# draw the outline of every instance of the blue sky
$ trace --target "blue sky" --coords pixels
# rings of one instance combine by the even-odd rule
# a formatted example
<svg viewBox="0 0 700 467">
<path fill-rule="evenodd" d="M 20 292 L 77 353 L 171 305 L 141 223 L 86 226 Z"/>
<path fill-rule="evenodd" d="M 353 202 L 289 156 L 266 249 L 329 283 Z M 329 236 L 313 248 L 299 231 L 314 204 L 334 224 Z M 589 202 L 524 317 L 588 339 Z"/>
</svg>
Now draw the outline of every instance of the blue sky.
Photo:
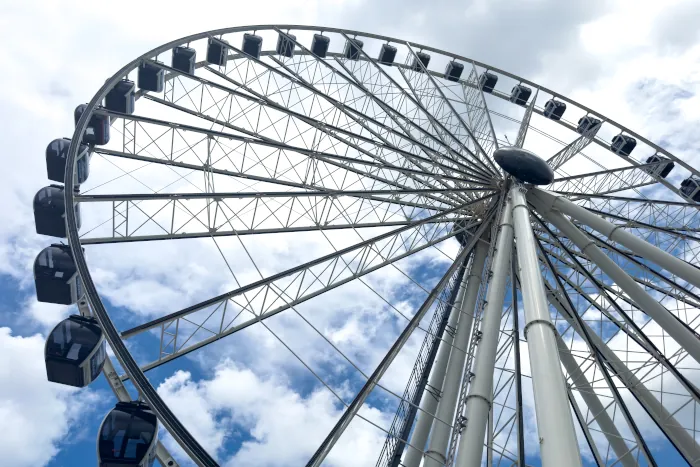
<svg viewBox="0 0 700 467">
<path fill-rule="evenodd" d="M 268 0 L 253 3 L 120 1 L 122 15 L 98 2 L 29 0 L 0 5 L 0 34 L 6 47 L 0 90 L 0 145 L 5 169 L 0 172 L 4 201 L 0 219 L 0 415 L 0 430 L 9 435 L 0 440 L 0 456 L 10 467 L 94 465 L 96 428 L 115 399 L 102 376 L 86 390 L 72 391 L 46 383 L 43 365 L 43 341 L 48 331 L 72 309 L 35 303 L 30 268 L 35 255 L 51 241 L 35 236 L 30 199 L 46 182 L 43 153 L 49 140 L 72 134 L 74 106 L 87 101 L 109 75 L 142 52 L 186 34 L 233 25 L 280 23 L 321 24 L 386 34 L 451 50 L 521 75 L 566 94 L 666 146 L 683 160 L 698 162 L 700 110 L 700 6 L 695 0 L 659 2 L 622 0 L 571 1 L 541 0 L 399 1 L 339 0 L 299 2 Z M 148 373 L 152 382 L 201 442 L 220 459 L 238 465 L 296 465 L 302 463 L 341 413 L 339 404 L 268 331 L 258 326 Z M 88 255 L 106 304 L 121 330 L 165 311 L 173 311 L 232 284 L 221 258 L 198 264 L 202 246 L 197 241 L 173 245 L 88 248 Z M 339 289 L 321 303 L 299 306 L 297 310 L 318 326 L 369 374 L 404 323 L 358 285 Z M 269 319 L 269 326 L 326 376 L 348 401 L 363 379 L 294 313 Z M 283 269 L 328 251 L 329 245 L 314 235 L 298 235 L 285 241 L 260 240 L 255 257 L 270 271 Z M 328 463 L 340 466 L 366 465 L 383 439 L 382 433 L 357 419 Z M 371 276 L 402 310 L 412 313 L 425 296 L 394 273 Z M 439 253 L 423 255 L 420 263 L 401 264 L 427 288 L 447 264 Z M 396 360 L 391 389 L 401 393 L 422 335 Z M 391 398 L 376 395 L 363 415 L 387 427 L 393 416 Z M 157 335 L 144 335 L 133 340 L 133 353 L 143 363 L 153 356 Z M 673 450 L 655 437 L 652 449 L 659 452 L 660 465 L 679 465 Z M 223 242 L 230 259 L 242 254 L 232 243 Z M 165 437 L 166 445 L 179 455 L 171 439 Z M 186 273 L 189 287 L 177 287 Z M 530 459 L 535 466 L 538 460 L 533 447 Z M 247 281 L 254 276 L 247 266 Z"/>
</svg>

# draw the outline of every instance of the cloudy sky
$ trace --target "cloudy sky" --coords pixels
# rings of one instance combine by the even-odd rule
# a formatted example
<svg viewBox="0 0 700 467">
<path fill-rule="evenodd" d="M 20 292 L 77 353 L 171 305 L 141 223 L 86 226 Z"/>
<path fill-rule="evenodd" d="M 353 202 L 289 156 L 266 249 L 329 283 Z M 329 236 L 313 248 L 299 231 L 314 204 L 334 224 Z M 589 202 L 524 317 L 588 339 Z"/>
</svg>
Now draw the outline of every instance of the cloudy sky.
<svg viewBox="0 0 700 467">
<path fill-rule="evenodd" d="M 36 303 L 30 269 L 33 258 L 48 241 L 35 235 L 30 200 L 45 184 L 44 148 L 50 140 L 73 133 L 73 107 L 85 101 L 122 65 L 157 45 L 200 31 L 250 24 L 318 24 L 394 36 L 448 50 L 509 71 L 567 95 L 659 143 L 680 158 L 697 161 L 700 138 L 700 0 L 571 0 L 432 0 L 349 0 L 305 1 L 261 0 L 248 2 L 180 1 L 117 2 L 24 0 L 0 2 L 0 35 L 4 48 L 0 86 L 3 208 L 0 212 L 0 428 L 0 459 L 10 467 L 95 465 L 94 435 L 100 420 L 115 400 L 102 378 L 87 390 L 76 391 L 46 383 L 42 353 L 46 333 L 71 309 Z M 307 324 L 297 314 L 245 331 L 235 344 L 222 343 L 150 373 L 151 380 L 168 403 L 209 452 L 225 465 L 299 465 L 307 459 L 342 412 L 339 403 L 274 336 L 279 335 L 306 361 L 334 376 L 330 385 L 348 401 L 361 381 L 344 360 L 334 357 L 320 335 L 309 336 Z M 124 251 L 109 246 L 89 252 L 97 265 L 94 275 L 121 330 L 234 285 L 222 258 L 202 263 L 197 255 L 214 245 L 184 241 L 175 245 L 135 245 Z M 360 284 L 341 288 L 326 300 L 298 310 L 369 374 L 403 326 L 381 301 Z M 322 238 L 300 235 L 286 241 L 252 240 L 249 245 L 268 274 L 330 252 L 331 246 L 356 242 L 358 238 L 334 238 L 331 245 Z M 384 436 L 369 423 L 357 419 L 329 458 L 331 466 L 371 465 Z M 420 288 L 396 270 L 367 279 L 410 315 L 422 301 Z M 449 264 L 455 245 L 447 245 L 444 252 L 433 251 L 400 266 L 425 288 L 433 284 Z M 391 390 L 401 392 L 419 342 L 412 342 L 398 360 Z M 392 405 L 377 397 L 361 415 L 383 427 L 393 418 Z M 221 241 L 231 261 L 245 257 L 241 247 Z M 147 358 L 146 339 L 133 343 L 133 353 Z M 243 282 L 254 280 L 256 271 L 248 265 L 241 272 Z M 167 446 L 180 455 L 172 440 L 165 438 Z M 340 308 L 339 314 L 323 313 L 330 307 Z M 358 293 L 366 301 L 356 305 Z"/>
</svg>

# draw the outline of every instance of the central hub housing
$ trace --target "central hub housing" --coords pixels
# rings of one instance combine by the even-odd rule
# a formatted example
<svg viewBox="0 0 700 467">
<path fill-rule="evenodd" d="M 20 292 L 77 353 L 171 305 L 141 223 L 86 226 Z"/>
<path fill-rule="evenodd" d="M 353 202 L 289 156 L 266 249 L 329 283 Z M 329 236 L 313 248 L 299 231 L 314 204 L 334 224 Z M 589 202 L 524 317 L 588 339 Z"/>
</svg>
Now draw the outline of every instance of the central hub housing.
<svg viewBox="0 0 700 467">
<path fill-rule="evenodd" d="M 527 150 L 516 147 L 504 147 L 494 151 L 494 159 L 504 171 L 523 182 L 535 185 L 550 185 L 555 177 L 553 171 L 546 162 L 535 154 Z"/>
</svg>

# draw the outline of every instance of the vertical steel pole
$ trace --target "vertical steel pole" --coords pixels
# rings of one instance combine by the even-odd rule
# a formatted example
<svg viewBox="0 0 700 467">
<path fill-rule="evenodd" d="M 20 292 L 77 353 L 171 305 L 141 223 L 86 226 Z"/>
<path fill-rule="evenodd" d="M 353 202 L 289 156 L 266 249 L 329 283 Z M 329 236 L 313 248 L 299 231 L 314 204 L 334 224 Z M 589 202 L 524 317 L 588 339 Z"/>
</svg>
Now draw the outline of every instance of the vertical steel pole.
<svg viewBox="0 0 700 467">
<path fill-rule="evenodd" d="M 441 396 L 436 414 L 437 419 L 433 421 L 429 445 L 424 458 L 424 467 L 445 465 L 446 460 L 445 454 L 450 438 L 450 427 L 452 423 L 462 380 L 462 375 L 469 346 L 469 340 L 473 322 L 473 316 L 481 282 L 481 277 L 488 252 L 488 243 L 482 238 L 476 247 L 461 308 L 457 331 L 451 351 L 443 384 Z"/>
<path fill-rule="evenodd" d="M 515 247 L 513 247 L 513 252 L 511 262 L 512 301 L 513 336 L 514 344 L 514 361 L 515 377 L 518 433 L 518 467 L 525 467 L 524 423 L 522 393 L 522 379 L 521 374 L 520 351 L 519 324 L 516 265 L 517 261 Z"/>
<path fill-rule="evenodd" d="M 510 191 L 513 205 L 513 216 L 517 246 L 517 253 L 526 322 L 524 330 L 528 345 L 531 366 L 536 416 L 542 462 L 543 467 L 565 466 L 570 467 L 582 465 L 574 424 L 571 414 L 565 383 L 559 359 L 555 328 L 551 321 L 543 280 L 540 269 L 528 207 L 525 200 L 526 188 L 517 183 Z"/>
<path fill-rule="evenodd" d="M 599 426 L 601 431 L 605 436 L 609 444 L 619 459 L 619 464 L 625 467 L 633 467 L 638 466 L 638 464 L 612 419 L 610 417 L 605 407 L 598 397 L 595 391 L 571 353 L 571 352 L 559 334 L 556 334 L 559 351 L 559 355 L 563 364 L 570 376 L 573 384 L 576 388 Z M 591 352 L 596 352 L 595 348 L 591 348 Z"/>
<path fill-rule="evenodd" d="M 444 332 L 438 350 L 428 384 L 433 391 L 424 391 L 420 406 L 421 410 L 411 437 L 406 456 L 401 464 L 406 467 L 418 467 L 423 456 L 423 452 L 438 404 L 439 399 L 438 395 L 442 388 L 449 357 L 454 338 L 454 332 Z M 457 298 L 452 305 L 447 325 L 449 329 L 457 329 L 461 304 L 464 297 L 468 277 L 465 273 L 462 277 L 461 283 L 456 285 L 459 289 Z M 407 433 L 401 439 L 408 439 Z"/>
<path fill-rule="evenodd" d="M 488 420 L 487 435 L 486 450 L 487 448 L 486 457 L 486 467 L 493 467 L 493 437 L 494 421 L 494 417 L 493 404 L 491 404 Z"/>
<path fill-rule="evenodd" d="M 541 214 L 564 234 L 631 298 L 633 302 L 659 325 L 698 362 L 700 362 L 700 340 L 662 305 L 653 298 L 640 286 L 619 266 L 595 245 L 593 241 L 580 230 L 560 212 L 552 209 L 537 196 L 530 198 L 538 211 Z"/>
<path fill-rule="evenodd" d="M 461 436 L 455 465 L 459 467 L 480 467 L 485 437 L 493 396 L 493 379 L 501 320 L 505 295 L 506 278 L 512 253 L 513 239 L 512 207 L 511 200 L 508 200 L 502 212 L 494 255 L 492 259 L 486 302 L 480 329 L 482 334 L 476 353 L 474 363 L 474 375 L 466 401 L 465 414 L 467 425 Z M 433 466 L 426 462 L 426 467 Z"/>
</svg>

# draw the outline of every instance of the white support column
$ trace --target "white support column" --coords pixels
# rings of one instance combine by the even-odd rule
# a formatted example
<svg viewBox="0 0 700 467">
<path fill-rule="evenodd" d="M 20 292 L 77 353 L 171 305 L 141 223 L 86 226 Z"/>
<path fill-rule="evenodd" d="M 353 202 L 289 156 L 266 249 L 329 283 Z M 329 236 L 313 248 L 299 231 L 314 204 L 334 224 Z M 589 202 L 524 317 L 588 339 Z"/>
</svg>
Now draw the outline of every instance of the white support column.
<svg viewBox="0 0 700 467">
<path fill-rule="evenodd" d="M 426 452 L 431 456 L 425 456 L 424 467 L 445 465 L 446 460 L 445 455 L 450 437 L 450 428 L 452 424 L 461 386 L 462 378 L 473 321 L 473 316 L 481 282 L 481 277 L 488 252 L 488 244 L 483 238 L 476 247 L 460 312 L 459 320 L 453 348 L 451 350 L 448 365 L 443 384 L 442 391 L 436 414 L 437 420 L 433 420 L 429 446 Z"/>
<path fill-rule="evenodd" d="M 603 341 L 586 322 L 582 321 L 583 325 L 586 329 L 592 343 L 601 353 L 617 376 L 632 394 L 637 398 L 639 402 L 649 413 L 656 423 L 663 427 L 664 432 L 678 449 L 691 461 L 692 465 L 698 465 L 700 461 L 700 447 L 696 442 L 693 437 L 675 418 L 625 364 Z M 574 312 L 569 307 L 562 304 L 552 295 L 548 294 L 549 302 L 558 309 L 562 317 L 582 336 L 583 333 L 578 323 L 569 314 Z"/>
<path fill-rule="evenodd" d="M 532 197 L 531 201 L 536 208 L 547 220 L 553 224 L 586 255 L 629 296 L 634 303 L 657 323 L 682 347 L 698 362 L 700 362 L 700 341 L 674 316 L 664 307 L 639 286 L 629 275 L 594 244 L 593 240 L 588 237 L 561 213 L 542 202 L 539 197 Z"/>
<path fill-rule="evenodd" d="M 482 334 L 476 353 L 474 363 L 474 375 L 466 401 L 465 414 L 467 425 L 460 438 L 455 467 L 480 467 L 493 394 L 493 379 L 498 343 L 499 332 L 505 294 L 506 279 L 509 271 L 513 240 L 512 205 L 510 199 L 504 207 L 499 227 L 497 242 L 491 264 L 490 277 L 480 330 Z M 433 465 L 426 462 L 426 467 Z"/>
<path fill-rule="evenodd" d="M 596 422 L 605 436 L 608 442 L 619 459 L 619 464 L 625 467 L 635 467 L 639 465 L 630 451 L 625 441 L 597 395 L 560 335 L 557 333 L 556 335 L 560 359 L 571 378 L 573 386 L 575 387 L 590 411 L 594 416 Z"/>
<path fill-rule="evenodd" d="M 572 467 L 582 465 L 574 424 L 571 414 L 565 383 L 560 364 L 556 338 L 556 331 L 551 321 L 543 280 L 540 269 L 529 212 L 525 199 L 525 187 L 516 184 L 510 191 L 513 204 L 513 216 L 517 246 L 517 254 L 526 323 L 524 329 L 529 351 L 537 425 L 540 442 L 540 450 L 543 467 L 563 466 Z"/>
<path fill-rule="evenodd" d="M 580 206 L 579 206 L 564 198 L 543 190 L 534 189 L 529 196 L 538 198 L 543 204 L 566 214 L 606 236 L 610 239 L 628 248 L 635 253 L 653 262 L 677 276 L 685 280 L 696 287 L 700 288 L 700 269 L 639 238 L 631 233 Z"/>
<path fill-rule="evenodd" d="M 406 467 L 419 467 L 423 454 L 422 449 L 425 447 L 439 401 L 438 396 L 426 390 L 421 399 L 420 410 L 415 427 L 411 436 L 402 465 Z M 428 384 L 434 391 L 441 392 L 450 353 L 454 339 L 452 333 L 445 332 L 435 360 Z M 457 329 L 458 321 L 469 275 L 465 274 L 461 283 L 457 298 L 452 308 L 448 323 L 448 328 Z M 472 268 L 475 263 L 472 259 Z"/>
</svg>

